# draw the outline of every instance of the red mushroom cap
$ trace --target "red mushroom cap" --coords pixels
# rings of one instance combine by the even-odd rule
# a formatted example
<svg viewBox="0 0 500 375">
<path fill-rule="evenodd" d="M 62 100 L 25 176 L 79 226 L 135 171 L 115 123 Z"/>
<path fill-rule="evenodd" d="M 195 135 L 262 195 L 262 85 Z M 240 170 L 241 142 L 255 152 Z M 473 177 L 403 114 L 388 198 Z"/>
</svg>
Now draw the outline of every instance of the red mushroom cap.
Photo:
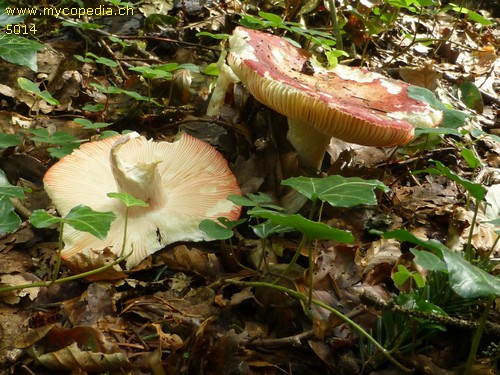
<svg viewBox="0 0 500 375">
<path fill-rule="evenodd" d="M 121 254 L 126 206 L 118 200 L 107 197 L 110 192 L 126 192 L 148 203 L 150 207 L 133 207 L 129 209 L 128 230 L 125 253 L 132 251 L 132 255 L 127 259 L 127 267 L 131 268 L 149 255 L 171 243 L 179 241 L 198 241 L 211 239 L 197 227 L 202 220 L 223 217 L 233 221 L 239 217 L 241 208 L 226 199 L 229 194 L 241 194 L 236 179 L 230 170 L 226 161 L 212 146 L 184 133 L 173 142 L 155 142 L 133 133 L 123 136 L 117 136 L 94 142 L 86 143 L 50 168 L 44 178 L 45 188 L 60 214 L 64 216 L 74 207 L 81 204 L 88 206 L 97 211 L 113 211 L 118 217 L 113 223 L 106 239 L 100 240 L 88 233 L 77 231 L 70 227 L 65 227 L 63 234 L 65 246 L 62 252 L 63 259 L 69 258 L 83 249 L 101 250 L 108 247 L 118 256 Z"/>
<path fill-rule="evenodd" d="M 414 138 L 414 127 L 433 127 L 438 125 L 442 118 L 442 112 L 434 109 L 427 104 L 409 97 L 406 83 L 388 78 L 361 68 L 353 68 L 340 65 L 330 71 L 314 63 L 309 52 L 295 47 L 282 38 L 259 31 L 237 27 L 229 39 L 230 49 L 227 59 L 228 65 L 256 99 L 265 105 L 286 116 L 296 124 L 300 123 L 326 136 L 334 137 L 349 142 L 370 146 L 393 146 L 405 144 Z M 307 130 L 303 129 L 297 137 L 305 135 Z"/>
</svg>

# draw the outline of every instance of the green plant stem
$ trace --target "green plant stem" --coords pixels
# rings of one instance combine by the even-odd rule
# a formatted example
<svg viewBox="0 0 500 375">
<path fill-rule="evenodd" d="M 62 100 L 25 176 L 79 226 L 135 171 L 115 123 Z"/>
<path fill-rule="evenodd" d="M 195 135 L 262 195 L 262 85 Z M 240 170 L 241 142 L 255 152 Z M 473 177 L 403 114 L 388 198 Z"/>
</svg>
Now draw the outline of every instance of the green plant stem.
<svg viewBox="0 0 500 375">
<path fill-rule="evenodd" d="M 125 251 L 126 245 L 127 236 L 128 232 L 128 220 L 129 208 L 130 208 L 127 204 L 126 206 L 125 213 L 124 228 L 124 232 L 123 236 L 122 247 L 120 255 L 120 257 L 122 257 Z M 131 252 L 130 255 L 132 252 L 131 250 Z"/>
<path fill-rule="evenodd" d="M 308 247 L 309 254 L 308 265 L 309 281 L 308 294 L 308 298 L 307 305 L 310 310 L 312 302 L 313 287 L 314 265 L 314 261 L 313 256 L 316 252 L 318 240 L 314 240 L 314 248 L 311 247 L 310 243 Z M 311 221 L 314 217 L 318 200 L 318 199 L 313 199 L 312 202 L 309 218 Z M 321 218 L 323 211 L 324 201 L 321 201 L 320 207 L 318 211 L 318 222 L 321 222 Z"/>
<path fill-rule="evenodd" d="M 314 246 L 313 248 L 310 244 L 308 248 L 309 250 L 309 279 L 308 298 L 307 304 L 308 308 L 310 308 L 312 303 L 313 285 L 314 267 L 314 256 L 317 252 L 317 248 L 318 240 L 314 241 Z"/>
<path fill-rule="evenodd" d="M 301 251 L 305 244 L 307 240 L 307 236 L 303 235 L 297 249 L 295 253 L 285 269 L 273 282 L 272 284 L 276 284 L 277 283 L 288 274 L 292 267 L 297 261 L 301 253 Z"/>
<path fill-rule="evenodd" d="M 238 260 L 234 250 L 234 246 L 232 240 L 232 238 L 229 238 L 229 252 L 231 257 L 236 264 L 241 268 L 251 272 L 255 272 L 255 270 L 251 268 L 244 265 Z M 221 241 L 222 247 L 224 247 L 225 243 L 225 241 Z M 262 259 L 265 255 L 261 258 L 260 264 L 262 263 Z M 265 248 L 263 248 L 263 253 L 265 253 Z M 256 269 L 260 271 L 260 267 Z"/>
<path fill-rule="evenodd" d="M 465 370 L 463 375 L 470 375 L 472 372 L 472 367 L 475 362 L 477 350 L 479 346 L 482 335 L 483 334 L 490 310 L 494 302 L 495 298 L 496 297 L 492 296 L 487 303 L 482 317 L 480 321 L 479 326 L 474 335 L 472 340 L 471 347 L 467 361 Z"/>
<path fill-rule="evenodd" d="M 401 370 L 410 373 L 412 370 L 404 366 L 391 356 L 391 354 L 366 331 L 358 324 L 334 308 L 316 299 L 312 299 L 312 304 L 324 308 L 343 321 L 350 325 L 362 336 L 372 343 L 387 359 Z M 221 281 L 224 283 L 246 287 L 261 287 L 274 289 L 287 294 L 303 302 L 307 302 L 308 298 L 306 295 L 291 289 L 279 285 L 262 282 L 251 282 L 228 279 Z"/>
<path fill-rule="evenodd" d="M 335 48 L 339 50 L 343 50 L 343 44 L 339 27 L 338 23 L 337 12 L 335 4 L 335 0 L 328 0 L 328 4 L 330 9 L 330 16 L 332 24 L 333 34 L 335 36 L 336 42 L 336 46 Z"/>
<path fill-rule="evenodd" d="M 466 258 L 469 262 L 473 260 L 474 256 L 474 254 L 472 254 L 472 243 L 473 233 L 477 218 L 479 209 L 479 203 L 476 198 L 475 203 L 475 207 L 472 220 L 471 221 L 467 243 L 466 247 L 465 256 Z"/>
<path fill-rule="evenodd" d="M 485 254 L 484 259 L 489 259 L 491 255 L 495 250 L 496 246 L 498 243 L 500 239 L 500 235 L 497 235 L 497 236 L 490 250 Z"/>
<path fill-rule="evenodd" d="M 115 265 L 120 263 L 130 256 L 132 254 L 130 253 L 125 256 L 120 257 L 108 264 L 99 268 L 67 277 L 54 280 L 26 284 L 10 286 L 11 287 L 0 288 L 0 293 L 30 288 L 39 287 L 48 287 L 54 284 L 58 284 L 79 279 L 94 275 L 99 273 L 114 266 Z"/>
</svg>

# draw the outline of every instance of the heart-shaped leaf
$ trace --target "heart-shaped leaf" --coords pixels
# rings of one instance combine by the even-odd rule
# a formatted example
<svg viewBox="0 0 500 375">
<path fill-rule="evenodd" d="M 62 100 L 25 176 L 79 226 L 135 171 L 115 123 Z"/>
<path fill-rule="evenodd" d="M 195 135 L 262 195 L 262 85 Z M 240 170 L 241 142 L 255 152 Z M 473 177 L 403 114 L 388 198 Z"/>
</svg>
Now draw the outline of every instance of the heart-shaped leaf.
<svg viewBox="0 0 500 375">
<path fill-rule="evenodd" d="M 52 215 L 46 211 L 41 209 L 37 210 L 33 211 L 30 217 L 30 221 L 33 226 L 37 228 L 49 228 L 58 225 L 65 220 L 57 216 Z"/>
<path fill-rule="evenodd" d="M 141 207 L 147 207 L 150 205 L 149 204 L 141 200 L 136 198 L 129 194 L 124 192 L 111 192 L 107 194 L 108 197 L 117 199 L 121 201 L 125 204 L 126 207 L 132 207 L 136 206 Z"/>
<path fill-rule="evenodd" d="M 377 205 L 377 200 L 373 189 L 379 189 L 385 192 L 389 190 L 383 183 L 377 180 L 367 180 L 356 177 L 348 178 L 336 175 L 332 175 L 325 178 L 295 177 L 282 181 L 282 184 L 293 188 L 308 198 L 314 200 L 318 199 L 326 202 L 335 207 L 353 207 L 359 205 Z"/>
<path fill-rule="evenodd" d="M 106 237 L 112 222 L 117 216 L 111 212 L 99 212 L 92 210 L 89 206 L 80 205 L 71 209 L 64 219 L 64 222 L 70 225 L 77 230 L 87 232 L 95 236 L 100 239 L 104 239 Z"/>
<path fill-rule="evenodd" d="M 234 234 L 232 230 L 225 227 L 210 219 L 206 219 L 201 221 L 199 225 L 199 229 L 203 231 L 210 237 L 215 240 L 225 240 L 231 238 Z"/>
<path fill-rule="evenodd" d="M 450 285 L 454 292 L 463 298 L 476 298 L 496 296 L 496 297 L 500 296 L 500 278 L 492 275 L 475 266 L 470 263 L 460 255 L 449 250 L 442 253 L 448 270 Z"/>
<path fill-rule="evenodd" d="M 268 210 L 258 207 L 256 207 L 248 211 L 248 214 L 257 217 L 269 219 L 273 224 L 278 225 L 289 226 L 302 233 L 311 240 L 334 240 L 345 243 L 350 243 L 354 241 L 354 237 L 350 232 L 331 227 L 326 224 L 309 220 L 297 214 L 286 214 Z"/>
</svg>

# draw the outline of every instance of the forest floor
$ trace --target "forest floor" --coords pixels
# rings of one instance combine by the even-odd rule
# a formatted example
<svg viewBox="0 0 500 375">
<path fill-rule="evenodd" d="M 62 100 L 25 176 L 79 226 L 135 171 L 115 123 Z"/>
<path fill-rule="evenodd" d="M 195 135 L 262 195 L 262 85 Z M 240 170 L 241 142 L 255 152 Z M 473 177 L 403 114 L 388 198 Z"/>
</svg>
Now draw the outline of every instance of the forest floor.
<svg viewBox="0 0 500 375">
<path fill-rule="evenodd" d="M 43 176 L 52 165 L 82 143 L 131 130 L 157 140 L 171 140 L 180 130 L 213 145 L 224 156 L 252 206 L 279 205 L 283 193 L 282 179 L 310 174 L 298 164 L 295 152 L 286 138 L 287 119 L 256 101 L 240 84 L 235 86 L 217 117 L 204 115 L 215 84 L 222 40 L 241 24 L 292 39 L 325 60 L 325 52 L 332 50 L 331 12 L 321 2 L 309 1 L 301 6 L 287 3 L 187 1 L 144 1 L 127 15 L 43 15 L 43 9 L 63 9 L 65 4 L 32 7 L 40 13 L 21 17 L 6 14 L 7 3 L 1 0 L 0 69 L 0 167 L 5 173 L 0 180 L 0 289 L 34 282 L 44 286 L 0 291 L 0 374 L 104 373 L 119 374 L 413 374 L 498 373 L 500 366 L 500 306 L 498 300 L 500 201 L 500 104 L 499 13 L 488 4 L 440 5 L 434 1 L 360 1 L 357 9 L 341 1 L 337 7 L 345 54 L 340 63 L 364 68 L 430 90 L 450 117 L 436 132 L 425 132 L 412 143 L 395 149 L 359 146 L 332 139 L 317 179 L 341 175 L 349 186 L 357 178 L 378 182 L 369 191 L 376 203 L 342 207 L 322 204 L 319 216 L 311 200 L 297 214 L 353 234 L 351 243 L 307 237 L 301 229 L 267 234 L 255 230 L 261 220 L 246 206 L 230 240 L 172 243 L 128 271 L 120 264 L 87 278 L 71 278 L 89 265 L 62 262 L 55 284 L 50 282 L 58 263 L 59 231 L 53 228 L 35 228 L 29 217 L 36 209 L 56 213 L 43 185 Z M 126 9 L 127 3 L 92 1 L 94 9 Z M 306 41 L 309 30 L 321 31 L 318 44 Z M 12 185 L 24 188 L 22 196 L 9 196 Z M 447 253 L 470 255 L 467 265 Z M 93 266 L 112 261 L 108 250 Z M 78 1 L 68 2 L 66 9 L 79 10 Z"/>
</svg>

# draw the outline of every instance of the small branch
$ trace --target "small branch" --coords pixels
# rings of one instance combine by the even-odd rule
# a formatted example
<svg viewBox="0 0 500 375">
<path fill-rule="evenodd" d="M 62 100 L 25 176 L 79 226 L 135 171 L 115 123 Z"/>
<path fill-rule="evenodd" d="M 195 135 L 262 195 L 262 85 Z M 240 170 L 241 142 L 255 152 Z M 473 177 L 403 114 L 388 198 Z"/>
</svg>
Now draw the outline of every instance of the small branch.
<svg viewBox="0 0 500 375">
<path fill-rule="evenodd" d="M 303 347 L 303 341 L 309 340 L 315 336 L 313 330 L 308 330 L 310 331 L 303 332 L 296 335 L 281 338 L 271 339 L 252 338 L 245 341 L 241 344 L 246 347 L 263 347 L 267 348 L 292 347 Z"/>
<path fill-rule="evenodd" d="M 343 44 L 340 31 L 338 24 L 338 19 L 336 7 L 335 2 L 335 0 L 328 0 L 328 4 L 330 9 L 330 16 L 332 24 L 333 32 L 334 35 L 336 40 L 336 44 L 335 48 L 339 50 L 343 50 Z"/>
<path fill-rule="evenodd" d="M 467 320 L 443 315 L 440 315 L 414 310 L 398 305 L 391 301 L 388 302 L 380 299 L 371 293 L 365 293 L 361 295 L 361 302 L 369 306 L 373 306 L 380 310 L 395 312 L 416 318 L 425 319 L 432 322 L 454 327 L 471 330 L 475 330 L 479 327 L 480 323 L 476 321 Z M 485 333 L 500 336 L 500 325 L 486 321 L 485 326 Z"/>
</svg>

